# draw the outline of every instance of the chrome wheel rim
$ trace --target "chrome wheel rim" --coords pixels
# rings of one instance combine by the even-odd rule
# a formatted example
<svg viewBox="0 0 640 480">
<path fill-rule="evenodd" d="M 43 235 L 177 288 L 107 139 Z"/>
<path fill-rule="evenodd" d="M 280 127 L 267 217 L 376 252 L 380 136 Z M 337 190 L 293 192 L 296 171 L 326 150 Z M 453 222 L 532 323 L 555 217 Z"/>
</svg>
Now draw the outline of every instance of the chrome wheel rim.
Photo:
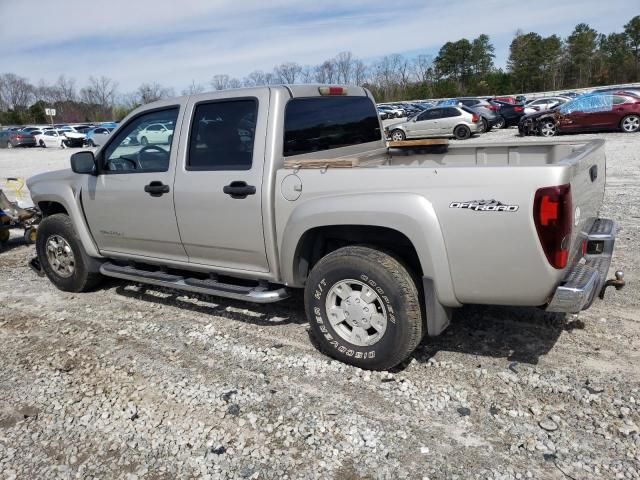
<svg viewBox="0 0 640 480">
<path fill-rule="evenodd" d="M 623 121 L 622 128 L 627 132 L 633 132 L 639 129 L 640 127 L 640 117 L 634 116 L 629 116 L 631 117 L 626 117 Z"/>
<path fill-rule="evenodd" d="M 392 140 L 397 141 L 401 141 L 403 140 L 403 136 L 402 133 L 398 132 L 394 132 L 393 134 L 392 132 Z"/>
<path fill-rule="evenodd" d="M 370 346 L 378 342 L 386 332 L 388 320 L 387 311 L 383 301 L 375 290 L 361 281 L 353 279 L 345 279 L 334 284 L 328 292 L 325 303 L 327 317 L 336 334 L 353 345 L 360 346 Z"/>
<path fill-rule="evenodd" d="M 546 137 L 555 135 L 556 130 L 555 125 L 551 122 L 545 122 L 540 129 L 541 135 Z"/>
<path fill-rule="evenodd" d="M 75 258 L 72 250 L 68 242 L 62 237 L 58 235 L 52 235 L 47 239 L 46 246 L 46 252 L 48 263 L 56 274 L 64 278 L 67 278 L 73 275 L 75 268 Z"/>
</svg>

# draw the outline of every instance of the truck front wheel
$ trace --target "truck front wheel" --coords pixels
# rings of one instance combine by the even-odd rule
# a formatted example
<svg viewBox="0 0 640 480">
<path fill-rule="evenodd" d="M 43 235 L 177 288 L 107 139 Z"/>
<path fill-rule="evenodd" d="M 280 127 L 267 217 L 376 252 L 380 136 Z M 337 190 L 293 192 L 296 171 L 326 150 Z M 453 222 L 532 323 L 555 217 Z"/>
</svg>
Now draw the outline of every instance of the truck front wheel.
<svg viewBox="0 0 640 480">
<path fill-rule="evenodd" d="M 386 370 L 399 364 L 411 354 L 422 338 L 422 317 L 419 292 L 416 283 L 407 269 L 396 258 L 382 251 L 360 246 L 349 246 L 337 250 L 322 258 L 314 267 L 308 279 L 305 291 L 305 307 L 312 331 L 322 351 L 336 359 L 365 369 Z"/>
<path fill-rule="evenodd" d="M 89 290 L 97 286 L 102 278 L 100 274 L 89 270 L 89 258 L 86 254 L 72 224 L 71 219 L 65 214 L 56 214 L 44 218 L 39 225 L 36 240 L 36 251 L 41 265 L 48 278 L 59 290 L 74 292 L 80 292 Z"/>
</svg>

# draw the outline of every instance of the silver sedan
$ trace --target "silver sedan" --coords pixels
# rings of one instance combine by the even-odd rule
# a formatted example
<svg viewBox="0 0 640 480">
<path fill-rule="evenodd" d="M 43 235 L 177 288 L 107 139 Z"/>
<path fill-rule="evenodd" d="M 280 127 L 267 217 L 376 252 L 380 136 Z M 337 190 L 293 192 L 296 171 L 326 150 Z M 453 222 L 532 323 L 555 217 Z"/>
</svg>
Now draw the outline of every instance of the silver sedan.
<svg viewBox="0 0 640 480">
<path fill-rule="evenodd" d="M 390 125 L 386 128 L 388 137 L 394 141 L 401 141 L 408 139 L 442 137 L 453 137 L 459 139 L 468 139 L 472 134 L 480 132 L 481 119 L 479 115 L 464 106 L 447 106 L 428 109 L 410 119 L 405 122 Z"/>
</svg>

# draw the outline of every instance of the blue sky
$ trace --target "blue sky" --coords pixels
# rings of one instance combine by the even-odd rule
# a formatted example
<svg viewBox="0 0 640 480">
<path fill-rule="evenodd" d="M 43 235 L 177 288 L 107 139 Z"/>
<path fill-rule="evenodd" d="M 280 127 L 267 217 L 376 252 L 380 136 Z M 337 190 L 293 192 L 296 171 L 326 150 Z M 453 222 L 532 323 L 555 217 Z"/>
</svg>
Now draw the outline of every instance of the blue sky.
<svg viewBox="0 0 640 480">
<path fill-rule="evenodd" d="M 101 2 L 82 0 L 61 0 L 55 3 L 33 0 L 28 2 L 29 18 L 13 13 L 26 11 L 24 0 L 0 0 L 0 16 L 3 20 L 0 32 L 0 72 L 11 72 L 28 77 L 34 84 L 40 80 L 53 81 L 61 74 L 74 77 L 81 86 L 90 75 L 105 75 L 118 81 L 120 92 L 134 90 L 140 83 L 155 81 L 178 91 L 193 82 L 207 84 L 214 74 L 227 74 L 240 78 L 257 69 L 269 71 L 278 63 L 289 61 L 314 65 L 344 50 L 368 61 L 390 53 L 413 55 L 421 53 L 435 54 L 443 43 L 487 33 L 496 48 L 496 64 L 504 67 L 513 35 L 518 29 L 566 37 L 577 23 L 584 22 L 603 33 L 622 30 L 622 25 L 640 10 L 629 7 L 639 0 L 518 0 L 396 0 L 392 2 L 361 0 L 176 0 L 108 0 Z"/>
</svg>

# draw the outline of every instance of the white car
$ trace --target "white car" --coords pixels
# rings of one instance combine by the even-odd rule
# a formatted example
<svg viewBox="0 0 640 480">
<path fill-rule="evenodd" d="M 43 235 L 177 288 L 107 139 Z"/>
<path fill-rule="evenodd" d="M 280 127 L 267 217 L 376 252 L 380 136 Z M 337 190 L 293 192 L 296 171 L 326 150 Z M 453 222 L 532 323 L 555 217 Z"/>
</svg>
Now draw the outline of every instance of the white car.
<svg viewBox="0 0 640 480">
<path fill-rule="evenodd" d="M 48 129 L 43 131 L 41 130 L 37 131 L 38 133 L 37 135 L 35 131 L 32 134 L 36 139 L 37 144 L 41 147 L 45 148 L 49 147 L 60 148 L 66 148 L 66 138 L 65 134 L 61 131 L 54 129 Z"/>
<path fill-rule="evenodd" d="M 525 105 L 524 114 L 527 115 L 541 111 L 549 109 L 562 104 L 568 101 L 570 99 L 563 97 L 546 97 L 544 98 L 536 99 L 529 102 Z"/>
<path fill-rule="evenodd" d="M 86 139 L 85 127 L 77 126 L 65 126 L 58 129 L 59 132 L 63 132 L 67 138 L 71 139 L 75 139 L 82 140 Z"/>
<path fill-rule="evenodd" d="M 170 144 L 173 136 L 173 127 L 160 123 L 153 123 L 140 130 L 136 136 L 138 143 L 142 145 L 153 144 Z"/>
</svg>

